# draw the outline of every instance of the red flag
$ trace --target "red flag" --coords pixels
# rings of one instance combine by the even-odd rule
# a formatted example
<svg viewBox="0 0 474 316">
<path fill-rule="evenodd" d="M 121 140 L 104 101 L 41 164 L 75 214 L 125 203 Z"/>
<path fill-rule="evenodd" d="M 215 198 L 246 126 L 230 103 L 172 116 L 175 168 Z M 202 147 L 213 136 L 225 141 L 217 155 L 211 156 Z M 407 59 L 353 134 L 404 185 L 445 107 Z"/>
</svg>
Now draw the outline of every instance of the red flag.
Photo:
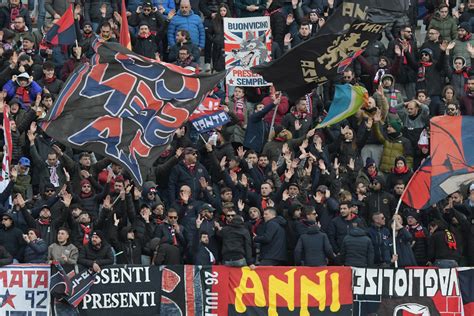
<svg viewBox="0 0 474 316">
<path fill-rule="evenodd" d="M 54 45 L 69 45 L 75 43 L 77 40 L 77 36 L 75 28 L 75 24 L 73 8 L 71 4 L 62 17 L 54 23 L 50 30 L 49 30 L 45 36 L 46 41 Z"/>
<path fill-rule="evenodd" d="M 121 9 L 121 17 L 120 38 L 120 44 L 130 50 L 132 49 L 131 44 L 131 42 L 129 30 L 127 16 L 126 11 L 125 0 L 122 0 Z"/>
</svg>

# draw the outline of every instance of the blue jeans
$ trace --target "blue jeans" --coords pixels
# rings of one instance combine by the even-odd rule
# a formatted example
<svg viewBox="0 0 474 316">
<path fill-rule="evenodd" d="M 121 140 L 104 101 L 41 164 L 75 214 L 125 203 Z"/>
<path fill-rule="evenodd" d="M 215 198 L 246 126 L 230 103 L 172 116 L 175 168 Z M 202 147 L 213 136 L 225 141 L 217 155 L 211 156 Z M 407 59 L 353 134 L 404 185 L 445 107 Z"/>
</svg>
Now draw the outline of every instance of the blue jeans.
<svg viewBox="0 0 474 316">
<path fill-rule="evenodd" d="M 38 2 L 38 6 L 37 4 L 38 10 L 37 27 L 40 31 L 45 22 L 46 13 L 45 6 L 45 0 L 37 0 Z"/>
<path fill-rule="evenodd" d="M 234 267 L 242 267 L 247 266 L 247 263 L 245 258 L 240 259 L 234 260 L 224 261 L 224 265 Z"/>
<path fill-rule="evenodd" d="M 444 259 L 439 259 L 434 262 L 434 266 L 438 267 L 439 268 L 453 268 L 458 267 L 458 263 L 454 260 Z"/>
</svg>

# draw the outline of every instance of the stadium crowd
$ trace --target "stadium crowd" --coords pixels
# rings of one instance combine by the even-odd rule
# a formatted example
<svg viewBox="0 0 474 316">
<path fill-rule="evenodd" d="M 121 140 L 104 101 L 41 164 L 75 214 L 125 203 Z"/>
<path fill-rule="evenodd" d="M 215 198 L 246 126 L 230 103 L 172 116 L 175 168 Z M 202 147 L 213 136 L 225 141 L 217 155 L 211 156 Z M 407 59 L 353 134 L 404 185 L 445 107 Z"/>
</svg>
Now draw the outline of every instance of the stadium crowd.
<svg viewBox="0 0 474 316">
<path fill-rule="evenodd" d="M 231 266 L 260 265 L 346 265 L 360 267 L 420 266 L 433 265 L 441 267 L 474 266 L 474 185 L 463 187 L 443 201 L 422 210 L 415 210 L 402 203 L 399 214 L 394 214 L 399 199 L 413 173 L 429 154 L 429 118 L 436 115 L 474 115 L 474 78 L 470 68 L 474 57 L 474 0 L 455 6 L 455 1 L 427 1 L 426 38 L 419 44 L 416 40 L 416 4 L 384 34 L 385 38 L 371 44 L 339 78 L 318 88 L 309 96 L 290 101 L 284 91 L 273 92 L 267 87 L 235 87 L 227 98 L 224 83 L 213 92 L 222 99 L 231 122 L 205 135 L 199 135 L 190 124 L 180 128 L 147 175 L 143 187 L 136 185 L 122 166 L 96 154 L 74 150 L 57 142 L 39 127 L 76 65 L 87 62 L 93 53 L 91 43 L 98 37 L 105 41 L 118 41 L 120 21 L 120 2 L 112 0 L 44 0 L 32 1 L 9 0 L 0 7 L 0 112 L 10 110 L 13 149 L 10 179 L 3 181 L 1 191 L 0 264 L 61 262 L 68 270 L 77 266 L 98 272 L 104 266 L 114 264 L 223 264 Z M 224 70 L 224 44 L 223 17 L 245 17 L 269 15 L 273 37 L 272 57 L 277 58 L 292 47 L 313 37 L 341 1 L 322 0 L 282 1 L 236 0 L 232 2 L 213 0 L 157 0 L 147 1 L 126 0 L 133 52 L 207 73 Z M 329 128 L 314 129 L 327 112 L 334 93 L 334 84 L 364 85 L 371 95 L 367 105 L 355 115 Z M 52 26 L 52 20 L 62 16 L 70 3 L 74 3 L 74 13 L 79 33 L 78 45 L 54 46 L 44 41 L 44 35 Z"/>
</svg>

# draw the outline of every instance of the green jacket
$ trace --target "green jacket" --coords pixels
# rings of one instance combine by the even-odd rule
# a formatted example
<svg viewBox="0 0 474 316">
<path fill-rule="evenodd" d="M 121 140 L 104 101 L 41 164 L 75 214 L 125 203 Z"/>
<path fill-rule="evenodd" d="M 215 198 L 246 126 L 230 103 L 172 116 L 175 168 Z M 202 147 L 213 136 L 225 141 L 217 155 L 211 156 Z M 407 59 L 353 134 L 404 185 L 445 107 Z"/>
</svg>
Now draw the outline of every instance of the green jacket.
<svg viewBox="0 0 474 316">
<path fill-rule="evenodd" d="M 411 144 L 409 140 L 401 135 L 394 139 L 387 137 L 383 134 L 381 130 L 380 123 L 375 123 L 375 136 L 383 145 L 383 152 L 380 166 L 380 170 L 385 173 L 390 173 L 392 167 L 393 167 L 396 157 L 401 156 L 405 157 L 409 168 L 413 168 L 413 149 Z"/>
<path fill-rule="evenodd" d="M 455 39 L 457 35 L 457 23 L 456 19 L 450 16 L 442 20 L 439 16 L 435 15 L 434 15 L 429 26 L 429 28 L 434 27 L 440 31 L 440 36 L 441 36 L 440 40 L 444 40 L 451 41 Z"/>
</svg>

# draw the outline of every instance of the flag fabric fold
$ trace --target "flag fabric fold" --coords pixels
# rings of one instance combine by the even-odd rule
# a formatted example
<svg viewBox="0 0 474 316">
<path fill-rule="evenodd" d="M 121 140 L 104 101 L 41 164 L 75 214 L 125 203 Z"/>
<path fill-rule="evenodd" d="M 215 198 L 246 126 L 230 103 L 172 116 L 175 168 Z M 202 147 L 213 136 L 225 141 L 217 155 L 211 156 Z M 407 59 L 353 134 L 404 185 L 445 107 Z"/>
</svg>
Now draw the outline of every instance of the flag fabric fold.
<svg viewBox="0 0 474 316">
<path fill-rule="evenodd" d="M 74 16 L 72 3 L 62 17 L 54 23 L 50 30 L 49 30 L 45 36 L 46 41 L 53 45 L 69 45 L 75 43 L 77 40 L 77 35 L 76 33 Z"/>
<path fill-rule="evenodd" d="M 430 119 L 430 151 L 431 157 L 426 160 L 416 172 L 408 184 L 406 189 L 402 197 L 402 201 L 409 206 L 416 209 L 421 209 L 426 208 L 444 199 L 449 195 L 460 189 L 461 185 L 467 185 L 474 181 L 474 148 L 472 145 L 474 142 L 474 117 L 466 116 L 437 116 Z"/>
<path fill-rule="evenodd" d="M 175 131 L 183 125 L 197 106 L 224 76 L 224 73 L 205 76 L 199 76 L 190 71 L 174 65 L 158 62 L 131 52 L 118 43 L 97 42 L 93 44 L 96 52 L 91 61 L 78 68 L 69 78 L 41 127 L 58 141 L 78 149 L 95 152 L 108 157 L 113 161 L 122 165 L 133 177 L 137 184 L 141 184 L 148 169 L 159 156 L 161 152 L 172 139 Z"/>
<path fill-rule="evenodd" d="M 355 86 L 348 84 L 342 85 L 336 85 L 335 90 L 335 94 L 327 115 L 322 122 L 318 124 L 316 128 L 323 128 L 337 123 L 355 114 L 360 109 L 362 105 L 367 104 L 368 100 L 368 91 L 364 87 L 360 86 Z"/>
<path fill-rule="evenodd" d="M 207 97 L 195 110 L 190 117 L 189 121 L 192 123 L 197 132 L 202 133 L 209 131 L 218 127 L 222 126 L 230 121 L 230 118 L 221 105 L 219 99 Z"/>
<path fill-rule="evenodd" d="M 367 47 L 373 42 L 378 39 L 383 30 L 384 26 L 381 24 L 357 21 L 350 25 L 349 29 L 340 29 L 340 31 L 328 34 L 318 35 L 296 46 L 279 58 L 269 63 L 264 64 L 252 67 L 252 71 L 258 73 L 268 82 L 272 82 L 277 90 L 286 91 L 291 98 L 295 99 L 308 93 L 319 85 L 329 80 L 333 80 L 346 68 L 359 52 Z"/>
</svg>

